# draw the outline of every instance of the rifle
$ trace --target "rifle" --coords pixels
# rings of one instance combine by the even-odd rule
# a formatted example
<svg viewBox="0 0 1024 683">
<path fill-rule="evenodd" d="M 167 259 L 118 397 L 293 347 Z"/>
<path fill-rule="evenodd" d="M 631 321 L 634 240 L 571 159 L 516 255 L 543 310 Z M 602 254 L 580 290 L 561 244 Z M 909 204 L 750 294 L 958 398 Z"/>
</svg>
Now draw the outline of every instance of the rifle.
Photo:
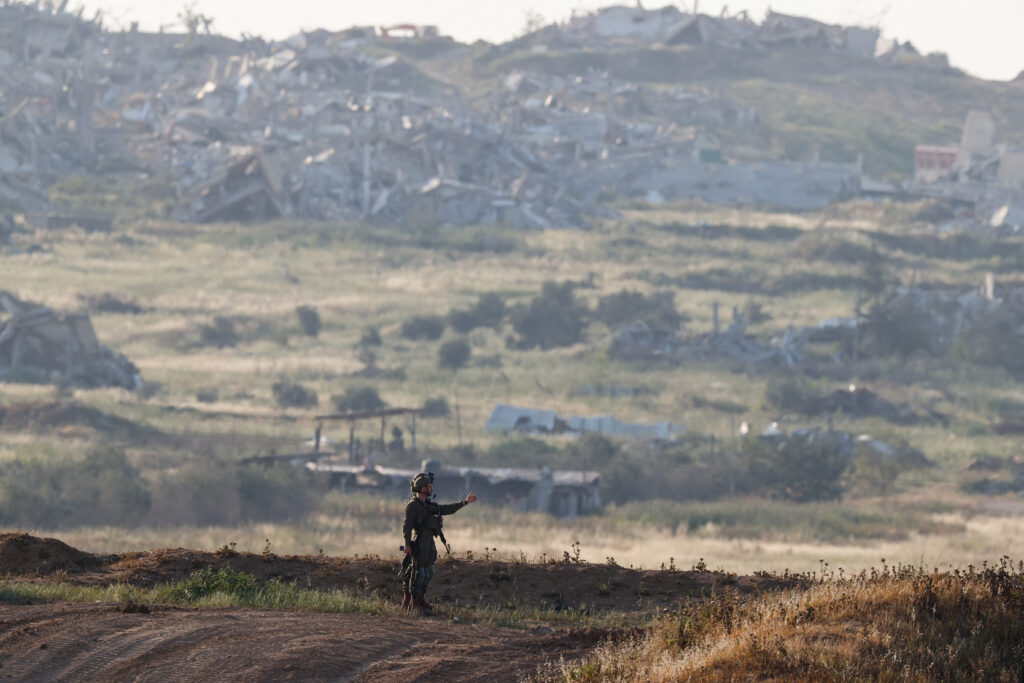
<svg viewBox="0 0 1024 683">
<path fill-rule="evenodd" d="M 404 578 L 411 569 L 412 561 L 412 557 L 417 553 L 417 545 L 415 540 L 410 543 L 411 551 L 408 555 L 404 555 L 398 574 L 399 578 Z M 399 550 L 404 553 L 405 547 L 404 542 L 403 545 L 399 546 Z"/>
</svg>

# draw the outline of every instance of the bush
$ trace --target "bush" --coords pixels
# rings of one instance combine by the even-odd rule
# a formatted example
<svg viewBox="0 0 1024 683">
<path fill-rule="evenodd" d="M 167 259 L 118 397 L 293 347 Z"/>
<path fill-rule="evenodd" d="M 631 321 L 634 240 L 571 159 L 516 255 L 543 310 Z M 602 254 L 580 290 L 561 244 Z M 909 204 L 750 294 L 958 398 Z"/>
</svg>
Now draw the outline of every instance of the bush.
<svg viewBox="0 0 1024 683">
<path fill-rule="evenodd" d="M 197 390 L 196 397 L 197 402 L 204 403 L 216 403 L 219 399 L 219 393 L 217 387 L 207 387 Z"/>
<path fill-rule="evenodd" d="M 138 472 L 128 461 L 123 451 L 115 450 L 94 450 L 78 461 L 62 458 L 51 460 L 9 460 L 0 464 L 0 522 L 6 525 L 56 527 L 66 525 L 118 525 L 140 518 L 150 507 L 151 499 Z"/>
<path fill-rule="evenodd" d="M 759 324 L 770 321 L 772 318 L 771 314 L 764 310 L 763 304 L 752 299 L 748 299 L 745 303 L 741 311 L 742 317 L 751 324 Z"/>
<path fill-rule="evenodd" d="M 297 383 L 293 383 L 285 379 L 281 379 L 272 385 L 272 392 L 277 405 L 281 407 L 310 407 L 318 405 L 319 401 L 318 396 L 316 392 L 308 389 Z"/>
<path fill-rule="evenodd" d="M 542 440 L 530 437 L 521 437 L 493 444 L 487 451 L 487 461 L 495 463 L 515 463 L 516 466 L 529 467 L 551 466 L 554 459 L 558 456 L 559 452 L 557 448 Z"/>
<path fill-rule="evenodd" d="M 310 306 L 297 306 L 296 313 L 299 319 L 300 324 L 305 334 L 311 337 L 317 337 L 322 329 L 322 325 L 320 317 L 316 309 Z"/>
<path fill-rule="evenodd" d="M 233 347 L 237 345 L 239 341 L 239 337 L 234 324 L 230 319 L 222 316 L 216 316 L 213 321 L 213 325 L 202 325 L 200 328 L 200 344 L 207 346 L 217 346 L 218 348 Z"/>
<path fill-rule="evenodd" d="M 347 388 L 343 395 L 332 396 L 331 400 L 338 412 L 375 410 L 386 407 L 387 403 L 382 400 L 375 388 L 368 386 Z"/>
<path fill-rule="evenodd" d="M 363 332 L 359 342 L 357 346 L 364 347 L 382 346 L 382 339 L 377 327 L 373 326 L 368 326 Z"/>
<path fill-rule="evenodd" d="M 984 318 L 968 328 L 962 333 L 953 350 L 955 354 L 971 362 L 985 366 L 1003 368 L 1018 377 L 1024 376 L 1024 354 L 1021 354 L 1022 342 L 1021 330 L 1024 317 L 1020 311 L 1009 305 L 1003 305 L 988 314 Z"/>
<path fill-rule="evenodd" d="M 524 349 L 538 347 L 543 350 L 575 344 L 581 341 L 589 312 L 588 307 L 576 298 L 574 291 L 575 284 L 567 282 L 559 284 L 553 281 L 543 283 L 540 295 L 532 299 L 528 305 L 518 307 L 512 312 L 511 317 L 514 330 L 520 336 L 511 343 L 517 348 Z"/>
<path fill-rule="evenodd" d="M 812 382 L 802 377 L 794 376 L 790 377 L 771 377 L 766 384 L 765 395 L 765 401 L 776 410 L 792 412 L 809 415 L 817 414 L 822 411 L 825 397 L 817 391 Z"/>
<path fill-rule="evenodd" d="M 446 342 L 441 345 L 439 349 L 439 366 L 444 369 L 456 370 L 465 366 L 471 355 L 471 349 L 469 343 L 464 339 L 454 339 Z"/>
<path fill-rule="evenodd" d="M 468 309 L 452 309 L 448 315 L 448 323 L 457 332 L 465 334 L 477 328 L 486 327 L 497 329 L 505 318 L 508 311 L 506 303 L 503 297 L 496 292 L 480 294 L 475 305 Z"/>
<path fill-rule="evenodd" d="M 193 572 L 189 577 L 174 585 L 172 593 L 175 598 L 193 601 L 215 593 L 222 593 L 238 597 L 244 597 L 256 590 L 256 580 L 253 574 L 242 572 L 237 572 L 226 566 L 215 571 L 211 566 Z"/>
<path fill-rule="evenodd" d="M 923 351 L 935 355 L 945 355 L 946 350 L 942 344 L 942 340 L 936 338 L 932 316 L 925 306 L 919 306 L 911 296 L 901 296 L 886 302 L 879 302 L 873 305 L 861 327 L 865 345 L 872 353 L 885 356 L 895 355 L 906 358 L 915 353 Z"/>
<path fill-rule="evenodd" d="M 798 502 L 819 501 L 837 499 L 842 493 L 842 478 L 849 465 L 849 460 L 835 444 L 824 438 L 811 438 L 798 435 L 793 435 L 778 439 L 764 439 L 752 437 L 744 441 L 742 451 L 747 460 L 751 476 L 758 484 L 762 495 Z"/>
<path fill-rule="evenodd" d="M 429 398 L 425 400 L 421 409 L 424 416 L 433 417 L 444 417 L 450 415 L 450 409 L 445 397 Z"/>
<path fill-rule="evenodd" d="M 876 245 L 873 246 L 861 265 L 860 279 L 862 288 L 871 300 L 879 300 L 886 291 L 900 282 L 892 272 L 887 258 L 879 252 Z"/>
<path fill-rule="evenodd" d="M 194 458 L 182 466 L 159 477 L 153 490 L 152 518 L 154 522 L 163 525 L 191 526 L 230 525 L 254 521 L 282 521 L 300 518 L 313 509 L 320 491 L 317 480 L 308 471 L 285 464 L 264 468 L 232 464 L 204 458 Z"/>
<path fill-rule="evenodd" d="M 404 322 L 401 327 L 400 331 L 401 337 L 411 340 L 437 340 L 442 336 L 445 326 L 445 321 L 443 317 L 437 316 L 426 315 L 424 316 L 416 316 Z"/>
<path fill-rule="evenodd" d="M 646 296 L 641 293 L 624 289 L 622 291 L 601 298 L 598 303 L 596 317 L 612 329 L 641 320 L 653 329 L 663 331 L 677 331 L 685 318 L 676 310 L 674 292 L 657 292 Z"/>
</svg>

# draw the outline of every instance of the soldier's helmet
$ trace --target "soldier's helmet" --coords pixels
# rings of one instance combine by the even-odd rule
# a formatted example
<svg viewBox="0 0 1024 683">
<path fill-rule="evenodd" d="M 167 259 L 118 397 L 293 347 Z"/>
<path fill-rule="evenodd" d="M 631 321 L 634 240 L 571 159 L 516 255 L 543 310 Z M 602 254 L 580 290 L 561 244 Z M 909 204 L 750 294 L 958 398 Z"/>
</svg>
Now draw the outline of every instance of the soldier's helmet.
<svg viewBox="0 0 1024 683">
<path fill-rule="evenodd" d="M 410 483 L 410 488 L 414 494 L 419 492 L 419 489 L 433 483 L 434 479 L 434 474 L 431 472 L 421 472 L 414 476 Z"/>
</svg>

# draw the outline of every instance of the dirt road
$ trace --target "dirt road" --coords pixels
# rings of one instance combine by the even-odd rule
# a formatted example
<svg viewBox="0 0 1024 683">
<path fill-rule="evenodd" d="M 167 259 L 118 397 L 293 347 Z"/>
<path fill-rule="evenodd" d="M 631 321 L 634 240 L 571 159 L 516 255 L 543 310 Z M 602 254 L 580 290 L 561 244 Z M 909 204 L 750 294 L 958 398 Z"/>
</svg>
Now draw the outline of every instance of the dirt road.
<svg viewBox="0 0 1024 683">
<path fill-rule="evenodd" d="M 14 680 L 303 680 L 404 681 L 423 680 L 515 680 L 536 671 L 539 665 L 580 656 L 600 640 L 601 633 L 579 631 L 544 633 L 460 624 L 440 620 L 239 609 L 194 610 L 169 607 L 149 607 L 149 613 L 123 613 L 117 604 L 47 604 L 39 605 L 0 605 L 0 678 Z"/>
</svg>

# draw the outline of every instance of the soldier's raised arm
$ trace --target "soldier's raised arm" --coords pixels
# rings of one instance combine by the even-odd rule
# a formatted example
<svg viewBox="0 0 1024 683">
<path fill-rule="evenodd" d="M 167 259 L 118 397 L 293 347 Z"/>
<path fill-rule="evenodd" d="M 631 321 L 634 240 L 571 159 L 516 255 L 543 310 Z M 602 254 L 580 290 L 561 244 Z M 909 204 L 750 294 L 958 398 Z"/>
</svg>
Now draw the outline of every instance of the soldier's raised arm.
<svg viewBox="0 0 1024 683">
<path fill-rule="evenodd" d="M 463 500 L 455 503 L 439 505 L 440 515 L 448 515 L 453 514 L 465 506 L 474 502 L 478 499 L 474 492 L 470 492 L 468 496 Z"/>
</svg>

